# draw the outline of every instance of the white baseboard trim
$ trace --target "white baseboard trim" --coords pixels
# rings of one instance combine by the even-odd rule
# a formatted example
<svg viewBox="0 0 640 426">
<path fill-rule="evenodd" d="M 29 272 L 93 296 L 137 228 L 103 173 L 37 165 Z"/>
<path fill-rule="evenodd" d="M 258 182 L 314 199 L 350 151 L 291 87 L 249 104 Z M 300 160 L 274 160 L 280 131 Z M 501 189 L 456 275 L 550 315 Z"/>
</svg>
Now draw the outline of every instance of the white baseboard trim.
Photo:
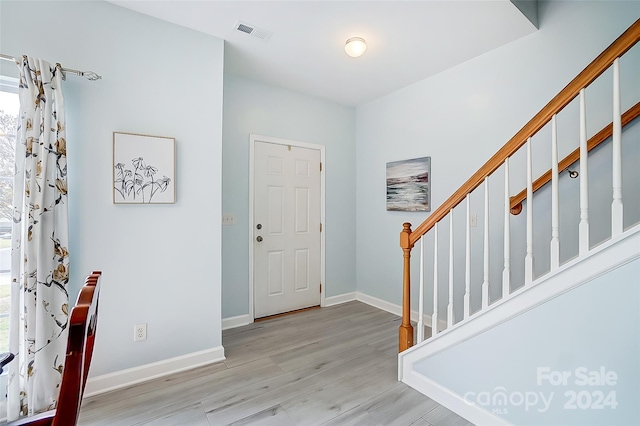
<svg viewBox="0 0 640 426">
<path fill-rule="evenodd" d="M 224 348 L 221 346 L 180 356 L 148 364 L 98 376 L 88 378 L 84 395 L 88 397 L 100 394 L 157 378 L 225 360 Z"/>
<path fill-rule="evenodd" d="M 327 297 L 325 298 L 324 307 L 332 306 L 352 301 L 357 300 L 357 292 L 351 292 L 335 296 Z"/>
<path fill-rule="evenodd" d="M 253 323 L 253 318 L 248 314 L 243 314 L 245 315 L 240 315 L 232 317 L 222 319 L 222 330 L 225 330 L 242 326 L 247 325 Z"/>
<path fill-rule="evenodd" d="M 377 308 L 388 312 L 393 314 L 397 316 L 401 316 L 402 310 L 400 306 L 372 296 L 360 292 L 356 292 L 356 300 Z"/>
<path fill-rule="evenodd" d="M 225 330 L 243 326 L 253 323 L 253 320 L 249 314 L 245 314 L 236 316 L 222 319 L 222 330 Z M 351 292 L 335 296 L 326 297 L 324 303 L 324 307 L 332 306 L 352 301 L 357 300 L 356 296 L 356 292 Z"/>
<path fill-rule="evenodd" d="M 376 298 L 360 292 L 356 292 L 356 300 L 360 301 L 369 305 L 388 312 L 398 316 L 402 316 L 402 306 L 394 304 L 381 299 Z M 423 323 L 427 326 L 431 327 L 431 315 L 423 314 Z M 412 310 L 410 318 L 412 322 L 418 323 L 419 313 Z M 446 329 L 447 325 L 446 320 L 439 319 L 438 324 L 440 330 Z"/>
<path fill-rule="evenodd" d="M 398 316 L 402 316 L 402 310 L 401 306 L 386 301 L 360 292 L 351 292 L 325 298 L 324 307 L 332 306 L 345 303 L 356 300 L 369 305 L 388 312 Z M 249 314 L 246 314 L 222 319 L 222 330 L 225 330 L 250 324 L 253 322 Z M 431 326 L 431 315 L 423 314 L 423 321 L 426 326 Z M 418 311 L 411 311 L 411 321 L 418 323 Z M 443 330 L 447 328 L 447 321 L 441 319 L 439 322 L 439 329 Z"/>
<path fill-rule="evenodd" d="M 430 379 L 412 370 L 411 372 L 407 373 L 403 379 L 404 383 L 412 387 L 447 408 L 469 421 L 478 425 L 492 425 L 499 426 L 512 424 L 503 418 L 496 415 L 475 404 L 471 403 L 449 389 Z"/>
</svg>

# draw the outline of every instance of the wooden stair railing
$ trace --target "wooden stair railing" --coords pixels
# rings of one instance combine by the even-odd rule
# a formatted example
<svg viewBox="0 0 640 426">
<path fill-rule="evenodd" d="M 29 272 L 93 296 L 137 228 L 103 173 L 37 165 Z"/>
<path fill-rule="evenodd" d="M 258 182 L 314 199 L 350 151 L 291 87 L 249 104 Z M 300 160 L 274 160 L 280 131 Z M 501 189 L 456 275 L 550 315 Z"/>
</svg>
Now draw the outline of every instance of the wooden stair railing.
<svg viewBox="0 0 640 426">
<path fill-rule="evenodd" d="M 588 140 L 588 150 L 589 152 L 611 137 L 613 132 L 613 123 L 610 123 Z M 522 203 L 526 198 L 527 190 L 526 188 L 511 198 L 510 203 L 511 214 L 517 215 L 521 213 L 522 209 Z M 577 148 L 562 160 L 558 163 L 558 172 L 560 173 L 567 169 L 573 164 L 579 160 L 580 150 Z M 640 101 L 623 114 L 621 118 L 621 122 L 622 128 L 640 116 Z M 549 170 L 533 182 L 533 192 L 535 192 L 551 181 L 552 174 L 552 170 Z"/>
<path fill-rule="evenodd" d="M 583 70 L 502 147 L 474 174 L 424 221 L 412 232 L 410 223 L 404 223 L 400 236 L 400 245 L 403 251 L 403 283 L 402 320 L 399 330 L 399 351 L 401 352 L 413 346 L 413 327 L 410 321 L 411 308 L 410 299 L 410 265 L 411 251 L 417 241 L 443 219 L 489 176 L 501 166 L 552 119 L 552 117 L 560 112 L 588 86 L 609 68 L 616 59 L 620 57 L 640 41 L 640 19 L 638 19 L 619 37 Z"/>
</svg>

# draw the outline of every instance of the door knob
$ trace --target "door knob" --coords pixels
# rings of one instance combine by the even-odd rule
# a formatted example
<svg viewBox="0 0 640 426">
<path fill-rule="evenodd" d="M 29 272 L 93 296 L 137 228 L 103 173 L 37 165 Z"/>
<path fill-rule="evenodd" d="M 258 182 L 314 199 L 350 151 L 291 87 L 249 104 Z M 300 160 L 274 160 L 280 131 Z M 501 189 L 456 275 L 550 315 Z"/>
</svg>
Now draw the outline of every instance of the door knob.
<svg viewBox="0 0 640 426">
<path fill-rule="evenodd" d="M 255 239 L 259 242 L 262 242 L 263 240 L 264 239 L 260 236 L 259 236 Z"/>
</svg>

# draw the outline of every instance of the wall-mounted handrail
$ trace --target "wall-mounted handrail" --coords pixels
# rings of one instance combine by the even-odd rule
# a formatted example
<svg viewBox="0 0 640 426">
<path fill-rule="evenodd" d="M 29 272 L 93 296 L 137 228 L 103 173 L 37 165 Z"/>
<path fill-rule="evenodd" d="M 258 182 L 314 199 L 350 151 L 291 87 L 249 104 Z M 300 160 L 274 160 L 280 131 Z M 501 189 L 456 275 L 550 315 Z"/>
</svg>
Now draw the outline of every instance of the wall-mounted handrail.
<svg viewBox="0 0 640 426">
<path fill-rule="evenodd" d="M 474 174 L 424 221 L 415 230 L 411 231 L 411 224 L 405 222 L 400 237 L 400 245 L 403 250 L 404 260 L 403 264 L 404 274 L 403 279 L 402 324 L 400 328 L 399 351 L 404 351 L 413 345 L 413 328 L 410 322 L 410 262 L 411 250 L 416 242 L 444 218 L 489 176 L 504 164 L 506 169 L 508 159 L 514 154 L 532 137 L 549 122 L 586 88 L 611 66 L 616 59 L 620 57 L 640 41 L 640 19 L 638 19 L 619 37 L 568 84 Z M 586 137 L 581 142 L 586 154 Z M 505 205 L 511 205 L 510 200 L 507 196 Z"/>
<path fill-rule="evenodd" d="M 588 151 L 591 151 L 612 136 L 613 130 L 613 123 L 610 123 L 589 139 L 588 144 Z M 558 163 L 558 173 L 561 173 L 579 160 L 579 148 L 577 148 Z M 511 214 L 517 215 L 521 212 L 522 206 L 521 204 L 526 198 L 526 188 L 511 198 L 510 199 Z M 640 101 L 624 113 L 621 118 L 622 127 L 627 125 L 640 115 Z M 533 182 L 533 192 L 535 192 L 551 181 L 551 175 L 552 171 L 550 169 Z"/>
<path fill-rule="evenodd" d="M 586 87 L 610 67 L 615 59 L 621 56 L 636 44 L 640 39 L 640 19 L 638 19 L 617 39 L 595 59 L 544 107 L 470 178 L 420 225 L 410 234 L 409 243 L 412 245 L 432 228 L 435 223 L 440 221 L 470 193 L 484 182 L 484 178 L 490 175 L 502 165 L 506 159 L 510 157 L 524 145 L 529 137 L 534 135 L 551 120 L 551 116 L 558 113 L 572 101 L 579 94 L 580 90 Z"/>
</svg>

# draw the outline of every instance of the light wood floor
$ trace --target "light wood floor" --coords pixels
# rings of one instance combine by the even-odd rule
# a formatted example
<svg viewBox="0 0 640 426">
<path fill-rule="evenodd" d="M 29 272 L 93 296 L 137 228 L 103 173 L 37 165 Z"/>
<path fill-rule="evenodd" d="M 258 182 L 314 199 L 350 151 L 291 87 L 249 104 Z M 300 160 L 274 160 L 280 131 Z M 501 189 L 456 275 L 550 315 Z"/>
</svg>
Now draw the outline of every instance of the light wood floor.
<svg viewBox="0 0 640 426">
<path fill-rule="evenodd" d="M 80 425 L 283 425 L 367 425 L 464 426 L 470 423 L 397 380 L 397 343 L 398 317 L 359 302 L 350 303 L 280 317 L 223 332 L 226 361 L 86 399 L 82 404 Z"/>
</svg>

